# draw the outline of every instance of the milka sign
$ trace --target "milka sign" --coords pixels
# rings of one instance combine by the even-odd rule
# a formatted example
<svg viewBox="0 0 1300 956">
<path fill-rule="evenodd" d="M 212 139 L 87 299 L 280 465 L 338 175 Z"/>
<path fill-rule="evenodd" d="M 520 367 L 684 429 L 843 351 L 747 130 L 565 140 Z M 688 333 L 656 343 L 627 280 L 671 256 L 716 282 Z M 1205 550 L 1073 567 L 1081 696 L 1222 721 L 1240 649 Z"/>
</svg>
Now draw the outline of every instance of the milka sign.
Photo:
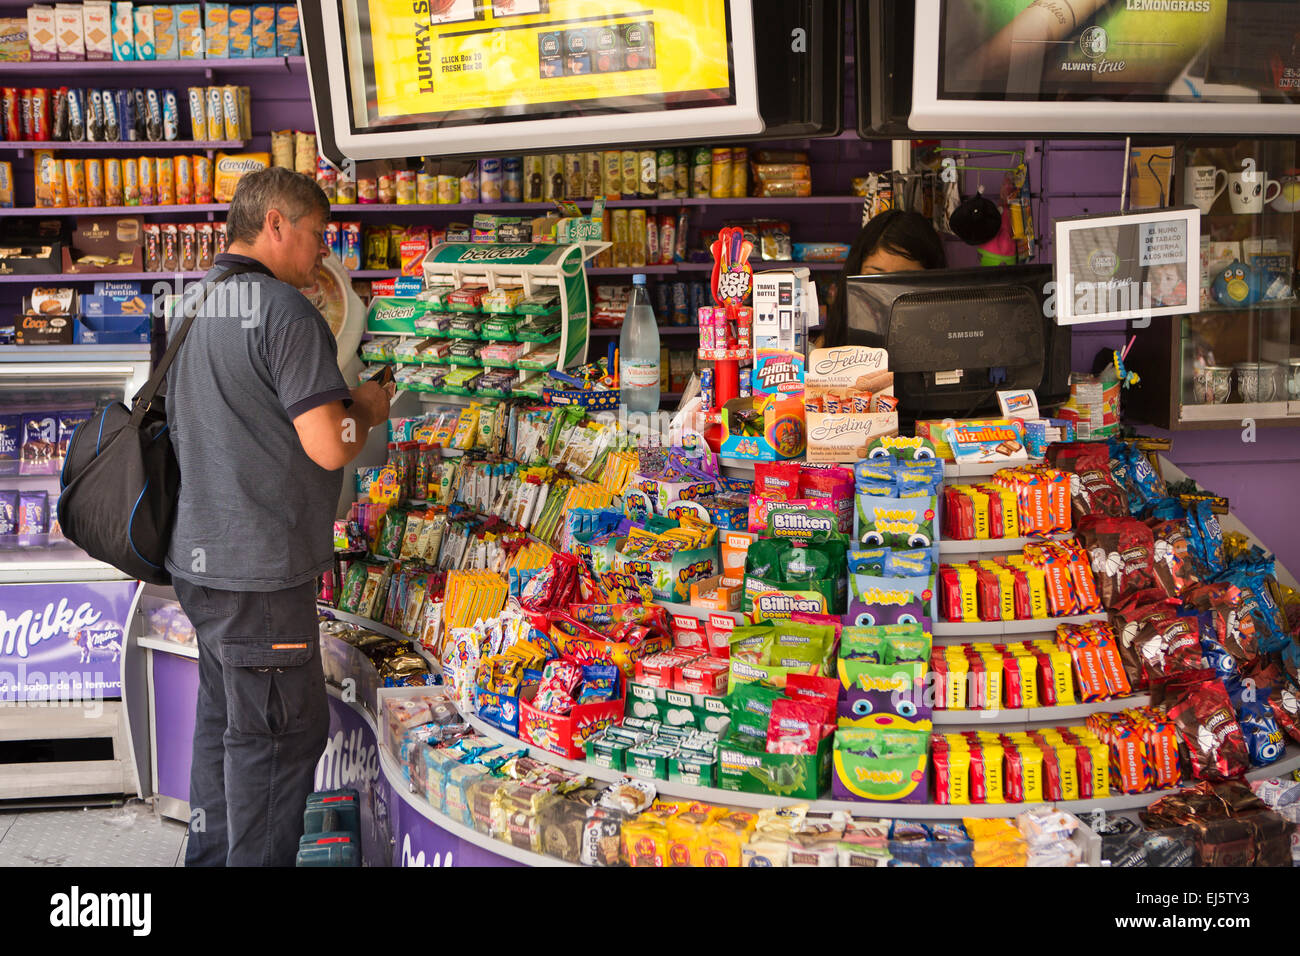
<svg viewBox="0 0 1300 956">
<path fill-rule="evenodd" d="M 43 611 L 25 610 L 15 615 L 4 609 L 0 609 L 0 654 L 17 656 L 26 660 L 30 651 L 43 642 L 59 636 L 67 637 L 81 629 L 97 623 L 102 615 L 88 602 L 83 602 L 72 608 L 66 598 L 60 598 L 56 603 L 52 601 L 46 604 Z"/>
</svg>

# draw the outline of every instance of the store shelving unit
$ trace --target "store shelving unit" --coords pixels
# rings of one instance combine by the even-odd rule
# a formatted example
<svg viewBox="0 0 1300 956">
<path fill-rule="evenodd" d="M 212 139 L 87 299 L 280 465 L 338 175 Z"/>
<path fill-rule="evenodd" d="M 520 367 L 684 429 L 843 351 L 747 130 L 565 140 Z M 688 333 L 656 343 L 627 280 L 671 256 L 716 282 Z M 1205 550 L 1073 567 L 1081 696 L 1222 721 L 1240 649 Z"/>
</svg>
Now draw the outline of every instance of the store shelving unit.
<svg viewBox="0 0 1300 956">
<path fill-rule="evenodd" d="M 305 73 L 305 57 L 278 56 L 261 58 L 230 58 L 114 61 L 110 60 L 63 60 L 4 62 L 3 69 L 7 75 L 24 76 L 66 75 L 71 76 L 101 76 L 106 70 L 123 69 L 133 72 L 150 73 L 201 74 L 209 77 L 217 73 L 233 72 L 254 73 Z"/>
</svg>

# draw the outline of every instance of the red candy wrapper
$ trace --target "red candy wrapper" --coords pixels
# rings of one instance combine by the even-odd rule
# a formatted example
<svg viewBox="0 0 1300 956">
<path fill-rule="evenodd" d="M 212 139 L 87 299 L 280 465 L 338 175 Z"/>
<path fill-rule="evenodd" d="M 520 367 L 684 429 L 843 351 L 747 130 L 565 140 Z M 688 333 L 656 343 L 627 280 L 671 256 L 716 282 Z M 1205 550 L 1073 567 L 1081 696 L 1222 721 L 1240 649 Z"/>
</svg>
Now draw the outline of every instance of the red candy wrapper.
<svg viewBox="0 0 1300 956">
<path fill-rule="evenodd" d="M 1250 760 L 1242 731 L 1226 689 L 1213 670 L 1206 668 L 1179 675 L 1165 682 L 1153 684 L 1152 700 L 1165 706 L 1191 762 L 1194 779 L 1225 780 L 1240 776 L 1250 769 Z"/>
<path fill-rule="evenodd" d="M 814 702 L 783 698 L 773 702 L 767 737 L 767 752 L 782 754 L 815 754 L 823 726 L 823 708 Z"/>
<path fill-rule="evenodd" d="M 799 489 L 801 478 L 801 471 L 799 463 L 789 462 L 757 462 L 755 466 L 755 476 L 752 494 L 773 500 L 790 501 L 800 499 Z"/>
</svg>

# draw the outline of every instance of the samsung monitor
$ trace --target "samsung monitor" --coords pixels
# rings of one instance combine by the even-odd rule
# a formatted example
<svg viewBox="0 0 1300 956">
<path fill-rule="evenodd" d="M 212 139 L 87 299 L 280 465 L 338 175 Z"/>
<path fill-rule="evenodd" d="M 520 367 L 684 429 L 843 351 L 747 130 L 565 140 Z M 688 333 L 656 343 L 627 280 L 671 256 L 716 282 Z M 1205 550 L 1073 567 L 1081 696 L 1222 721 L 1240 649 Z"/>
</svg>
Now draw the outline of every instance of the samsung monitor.
<svg viewBox="0 0 1300 956">
<path fill-rule="evenodd" d="M 1043 135 L 1205 133 L 1250 136 L 1295 136 L 1300 133 L 1300 4 L 1293 0 L 951 0 L 915 0 L 911 128 L 919 132 L 962 131 Z"/>
<path fill-rule="evenodd" d="M 907 272 L 851 277 L 846 281 L 847 344 L 886 348 L 894 375 L 901 416 L 906 422 L 925 418 L 964 417 L 999 411 L 996 392 L 1001 389 L 1034 389 L 1042 407 L 1062 402 L 1069 396 L 1071 330 L 1054 322 L 1054 285 L 1051 265 L 1016 266 Z"/>
<path fill-rule="evenodd" d="M 303 36 L 317 130 L 323 153 L 332 160 L 538 151 L 621 143 L 753 136 L 764 131 L 758 107 L 753 20 L 750 0 L 659 0 L 654 5 L 613 4 L 599 0 L 301 0 Z"/>
</svg>

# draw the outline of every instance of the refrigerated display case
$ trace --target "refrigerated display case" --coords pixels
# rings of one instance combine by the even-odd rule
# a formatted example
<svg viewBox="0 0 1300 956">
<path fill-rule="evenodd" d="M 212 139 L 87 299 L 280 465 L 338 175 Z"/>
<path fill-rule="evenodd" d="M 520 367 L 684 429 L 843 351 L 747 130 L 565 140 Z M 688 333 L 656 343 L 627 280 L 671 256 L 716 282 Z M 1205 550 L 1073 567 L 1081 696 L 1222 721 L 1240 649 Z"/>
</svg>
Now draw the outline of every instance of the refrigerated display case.
<svg viewBox="0 0 1300 956">
<path fill-rule="evenodd" d="M 57 346 L 0 346 L 0 704 L 0 734 L 14 754 L 0 778 L 0 799 L 124 793 L 136 790 L 122 707 L 122 662 L 127 621 L 138 583 L 114 568 L 91 558 L 60 534 L 56 513 L 62 455 L 78 422 L 86 420 L 104 402 L 129 400 L 149 377 L 149 347 Z"/>
<path fill-rule="evenodd" d="M 1296 253 L 1298 241 L 1296 215 L 1300 208 L 1300 173 L 1295 140 L 1245 140 L 1223 141 L 1196 140 L 1175 150 L 1173 199 L 1201 209 L 1201 288 L 1199 308 L 1194 314 L 1155 320 L 1150 330 L 1139 330 L 1128 364 L 1140 373 L 1144 381 L 1125 396 L 1126 413 L 1136 420 L 1175 430 L 1238 427 L 1247 418 L 1261 426 L 1293 424 L 1300 421 L 1300 322 L 1296 322 Z"/>
</svg>

